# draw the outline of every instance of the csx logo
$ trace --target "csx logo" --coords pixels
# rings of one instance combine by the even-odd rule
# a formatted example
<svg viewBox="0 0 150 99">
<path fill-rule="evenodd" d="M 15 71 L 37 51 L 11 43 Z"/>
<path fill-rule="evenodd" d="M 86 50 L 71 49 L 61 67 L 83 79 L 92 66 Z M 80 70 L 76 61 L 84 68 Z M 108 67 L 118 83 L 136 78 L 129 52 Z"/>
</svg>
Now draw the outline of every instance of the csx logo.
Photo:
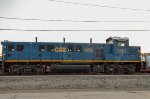
<svg viewBox="0 0 150 99">
<path fill-rule="evenodd" d="M 55 52 L 67 52 L 66 49 L 67 48 L 59 47 L 61 48 L 57 47 L 55 48 Z"/>
</svg>

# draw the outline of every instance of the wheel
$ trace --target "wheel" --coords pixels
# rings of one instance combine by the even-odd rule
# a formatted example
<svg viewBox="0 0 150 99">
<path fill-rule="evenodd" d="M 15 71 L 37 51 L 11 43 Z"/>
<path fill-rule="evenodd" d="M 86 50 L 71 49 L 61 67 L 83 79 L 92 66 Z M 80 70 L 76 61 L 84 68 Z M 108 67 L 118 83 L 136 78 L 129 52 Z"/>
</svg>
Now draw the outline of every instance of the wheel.
<svg viewBox="0 0 150 99">
<path fill-rule="evenodd" d="M 128 69 L 124 69 L 124 74 L 129 74 L 129 70 Z"/>
</svg>

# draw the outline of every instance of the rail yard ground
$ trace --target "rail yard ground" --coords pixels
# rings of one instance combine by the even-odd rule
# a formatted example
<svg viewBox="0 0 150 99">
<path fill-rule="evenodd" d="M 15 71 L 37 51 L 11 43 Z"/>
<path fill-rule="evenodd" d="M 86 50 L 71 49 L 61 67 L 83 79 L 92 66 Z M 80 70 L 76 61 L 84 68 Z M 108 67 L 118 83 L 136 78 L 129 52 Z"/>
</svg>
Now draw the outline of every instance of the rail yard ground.
<svg viewBox="0 0 150 99">
<path fill-rule="evenodd" d="M 32 98 L 41 99 L 92 99 L 90 98 L 97 99 L 135 99 L 133 98 L 140 99 L 149 99 L 150 97 L 150 75 L 37 75 L 35 76 L 0 76 L 0 99 L 34 99 Z"/>
</svg>

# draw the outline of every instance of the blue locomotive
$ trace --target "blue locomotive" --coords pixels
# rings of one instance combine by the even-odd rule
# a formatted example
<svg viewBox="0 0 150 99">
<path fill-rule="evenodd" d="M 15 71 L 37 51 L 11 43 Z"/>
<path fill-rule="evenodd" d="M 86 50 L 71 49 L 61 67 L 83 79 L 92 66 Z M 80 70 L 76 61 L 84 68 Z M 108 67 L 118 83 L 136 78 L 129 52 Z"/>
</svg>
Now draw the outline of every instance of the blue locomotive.
<svg viewBox="0 0 150 99">
<path fill-rule="evenodd" d="M 5 72 L 15 74 L 15 73 L 19 74 L 26 73 L 34 73 L 38 74 L 49 73 L 73 72 L 78 72 L 83 73 L 81 72 L 100 73 L 132 73 L 137 72 L 140 70 L 141 66 L 141 56 L 140 58 L 141 53 L 140 46 L 129 46 L 129 39 L 125 37 L 121 38 L 122 37 L 108 37 L 110 38 L 106 39 L 106 43 L 92 43 L 92 41 L 89 43 L 68 43 L 64 41 L 65 42 L 13 42 L 7 41 L 1 42 L 2 46 L 2 50 L 3 56 L 2 60 L 4 71 Z"/>
</svg>

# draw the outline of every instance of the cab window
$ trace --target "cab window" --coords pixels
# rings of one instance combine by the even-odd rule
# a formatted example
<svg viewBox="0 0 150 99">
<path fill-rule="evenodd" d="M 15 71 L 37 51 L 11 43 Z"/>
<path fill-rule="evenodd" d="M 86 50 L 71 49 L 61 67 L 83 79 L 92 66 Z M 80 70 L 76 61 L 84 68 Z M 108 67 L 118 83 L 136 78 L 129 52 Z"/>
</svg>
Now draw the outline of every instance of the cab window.
<svg viewBox="0 0 150 99">
<path fill-rule="evenodd" d="M 76 45 L 76 52 L 81 52 L 82 50 L 82 46 L 80 45 Z"/>
<path fill-rule="evenodd" d="M 125 46 L 125 42 L 118 42 L 118 46 L 123 47 Z"/>
<path fill-rule="evenodd" d="M 13 52 L 14 50 L 14 45 L 8 45 L 8 50 L 9 52 Z"/>
<path fill-rule="evenodd" d="M 23 51 L 24 47 L 24 45 L 17 45 L 17 51 Z"/>
<path fill-rule="evenodd" d="M 39 50 L 40 52 L 44 52 L 45 50 L 45 46 L 43 45 L 39 45 Z"/>
<path fill-rule="evenodd" d="M 68 45 L 68 51 L 70 52 L 74 52 L 74 46 L 72 45 Z"/>
<path fill-rule="evenodd" d="M 52 45 L 47 45 L 47 51 L 49 52 L 53 52 L 54 50 L 54 46 Z"/>
</svg>

